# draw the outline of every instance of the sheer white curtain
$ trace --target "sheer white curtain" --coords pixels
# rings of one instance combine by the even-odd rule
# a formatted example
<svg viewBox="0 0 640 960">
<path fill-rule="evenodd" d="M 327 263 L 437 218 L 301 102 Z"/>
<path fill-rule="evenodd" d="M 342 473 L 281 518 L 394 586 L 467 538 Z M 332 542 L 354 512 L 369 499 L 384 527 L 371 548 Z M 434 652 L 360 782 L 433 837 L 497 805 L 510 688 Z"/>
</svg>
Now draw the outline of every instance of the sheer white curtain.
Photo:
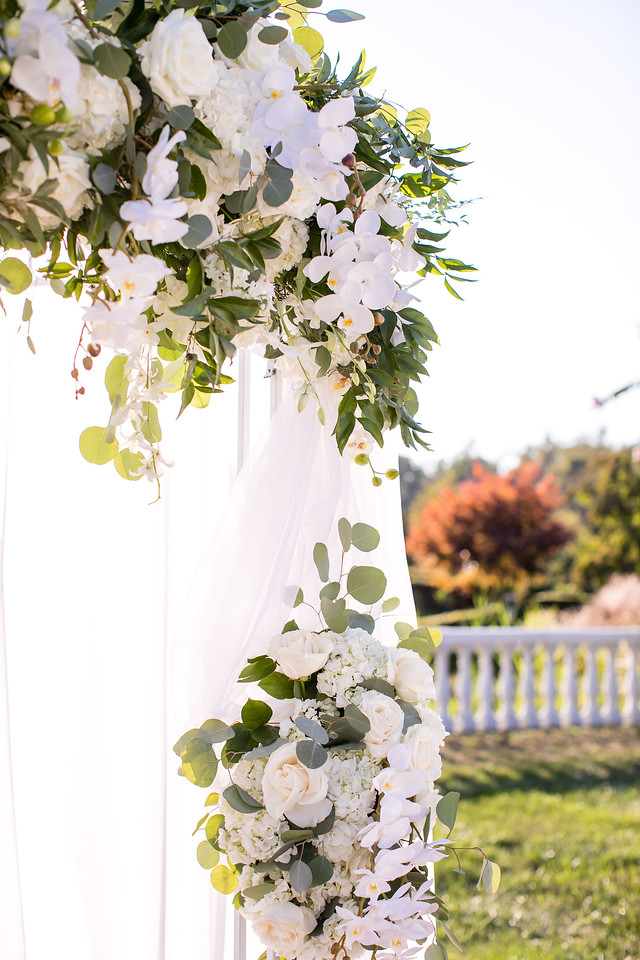
<svg viewBox="0 0 640 960">
<path fill-rule="evenodd" d="M 15 303 L 7 324 L 12 356 L 2 390 L 2 457 L 8 457 L 3 545 L 6 632 L 0 652 L 0 893 L 0 956 L 5 960 L 148 960 L 220 960 L 231 955 L 231 926 L 221 938 L 222 908 L 197 862 L 189 834 L 200 815 L 204 794 L 176 776 L 177 762 L 170 749 L 177 733 L 217 711 L 221 689 L 219 678 L 229 676 L 253 644 L 262 644 L 287 616 L 283 587 L 308 581 L 310 551 L 316 539 L 326 540 L 340 515 L 379 525 L 386 510 L 397 550 L 401 541 L 396 485 L 389 483 L 380 500 L 362 468 L 356 468 L 362 491 L 345 494 L 348 469 L 322 437 L 312 406 L 300 417 L 285 403 L 267 444 L 258 447 L 239 491 L 226 503 L 237 460 L 236 422 L 238 391 L 214 398 L 207 411 L 188 411 L 167 439 L 177 464 L 163 483 L 164 500 L 148 507 L 154 491 L 144 480 L 132 486 L 117 478 L 111 466 L 97 468 L 81 460 L 76 439 L 84 426 L 104 423 L 108 412 L 99 369 L 86 376 L 87 395 L 75 403 L 72 384 L 60 372 L 70 368 L 79 328 L 73 307 L 36 290 L 32 336 L 38 353 L 33 358 L 16 330 L 20 311 Z M 268 418 L 269 384 L 257 376 L 252 403 L 254 434 Z M 184 628 L 170 657 L 169 642 L 191 580 L 200 568 L 199 585 L 180 620 Z M 402 561 L 389 588 L 409 602 L 408 582 Z M 207 554 L 203 550 L 220 520 L 222 524 Z"/>
</svg>

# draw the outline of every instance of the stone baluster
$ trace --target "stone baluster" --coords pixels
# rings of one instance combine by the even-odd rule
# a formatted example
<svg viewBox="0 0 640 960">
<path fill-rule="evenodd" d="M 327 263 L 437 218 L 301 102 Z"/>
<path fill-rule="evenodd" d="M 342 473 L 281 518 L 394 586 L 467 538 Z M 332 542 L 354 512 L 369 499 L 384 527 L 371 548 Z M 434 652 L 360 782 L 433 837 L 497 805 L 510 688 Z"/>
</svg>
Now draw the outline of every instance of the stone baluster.
<svg viewBox="0 0 640 960">
<path fill-rule="evenodd" d="M 521 649 L 521 666 L 518 685 L 518 694 L 520 701 L 520 708 L 518 714 L 519 725 L 524 728 L 533 728 L 538 726 L 538 719 L 535 704 L 534 652 L 534 647 L 526 646 Z"/>
<path fill-rule="evenodd" d="M 485 645 L 478 650 L 478 672 L 477 685 L 478 707 L 475 716 L 475 728 L 482 731 L 495 729 L 496 725 L 494 711 L 493 648 Z"/>
<path fill-rule="evenodd" d="M 455 728 L 457 732 L 474 731 L 474 720 L 471 705 L 472 692 L 471 671 L 471 650 L 465 647 L 458 648 L 457 659 L 456 697 L 458 707 Z"/>
<path fill-rule="evenodd" d="M 578 691 L 576 675 L 576 652 L 574 646 L 565 646 L 563 650 L 561 692 L 560 722 L 563 727 L 579 725 L 581 720 L 578 705 Z"/>
<path fill-rule="evenodd" d="M 616 670 L 617 648 L 613 646 L 606 649 L 605 667 L 603 679 L 603 686 L 604 700 L 602 714 L 602 719 L 605 724 L 616 725 L 620 723 L 620 712 L 618 702 L 618 686 Z"/>
<path fill-rule="evenodd" d="M 582 681 L 582 703 L 581 716 L 583 724 L 589 726 L 600 725 L 601 719 L 598 704 L 599 686 L 598 669 L 596 657 L 596 651 L 591 645 L 585 648 L 585 666 Z"/>
<path fill-rule="evenodd" d="M 543 648 L 543 668 L 541 682 L 541 706 L 539 715 L 540 726 L 546 728 L 558 726 L 559 720 L 556 704 L 556 682 L 554 656 L 554 647 L 546 644 Z"/>
<path fill-rule="evenodd" d="M 638 675 L 638 648 L 627 641 L 625 653 L 625 669 L 623 683 L 623 698 L 622 721 L 624 725 L 634 725 L 640 723 L 640 710 L 638 706 L 638 701 L 640 693 Z"/>
<path fill-rule="evenodd" d="M 449 703 L 450 694 L 449 660 L 450 652 L 449 648 L 446 649 L 438 648 L 435 653 L 435 663 L 434 667 L 437 698 L 437 708 L 447 729 L 450 729 Z"/>
<path fill-rule="evenodd" d="M 514 695 L 515 691 L 514 676 L 513 651 L 507 647 L 501 647 L 500 652 L 500 662 L 498 682 L 498 709 L 497 714 L 498 728 L 502 730 L 509 730 L 518 726 L 514 708 Z"/>
</svg>

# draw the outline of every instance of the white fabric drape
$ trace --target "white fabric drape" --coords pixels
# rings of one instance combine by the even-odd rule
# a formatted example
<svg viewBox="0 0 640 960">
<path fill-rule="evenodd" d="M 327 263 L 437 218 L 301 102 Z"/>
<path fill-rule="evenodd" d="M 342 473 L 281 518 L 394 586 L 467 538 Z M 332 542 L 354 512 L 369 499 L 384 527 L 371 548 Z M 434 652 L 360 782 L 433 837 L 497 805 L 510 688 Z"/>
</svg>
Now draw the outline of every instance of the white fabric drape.
<svg viewBox="0 0 640 960">
<path fill-rule="evenodd" d="M 72 306 L 35 291 L 32 335 L 38 353 L 32 358 L 22 338 L 15 338 L 13 368 L 6 382 L 11 400 L 10 419 L 3 399 L 2 455 L 9 451 L 3 536 L 6 643 L 0 650 L 0 890 L 0 955 L 3 960 L 166 960 L 220 960 L 231 957 L 232 926 L 223 931 L 224 904 L 216 899 L 195 857 L 196 840 L 188 837 L 201 813 L 204 794 L 176 776 L 177 761 L 170 749 L 177 733 L 213 714 L 236 666 L 289 618 L 282 588 L 308 583 L 312 543 L 326 539 L 340 515 L 381 526 L 378 508 L 399 493 L 395 483 L 374 491 L 365 468 L 350 468 L 335 454 L 334 441 L 320 430 L 312 405 L 301 415 L 285 401 L 227 506 L 229 481 L 236 468 L 236 435 L 224 427 L 236 419 L 237 395 L 216 396 L 207 411 L 188 411 L 169 435 L 169 448 L 177 463 L 164 482 L 164 501 L 150 508 L 151 486 L 121 482 L 110 466 L 98 468 L 84 462 L 77 452 L 77 437 L 85 426 L 104 423 L 107 413 L 99 368 L 86 377 L 87 396 L 77 403 L 62 371 L 70 367 L 79 325 Z M 170 660 L 167 643 L 197 568 L 215 573 L 215 579 L 200 578 L 199 604 L 207 616 L 194 631 L 182 633 Z M 254 422 L 266 420 L 269 386 L 258 378 L 252 406 Z M 361 553 L 359 562 L 376 563 L 390 572 L 388 540 L 383 542 L 385 560 Z M 345 497 L 346 473 L 354 471 L 363 491 Z M 398 504 L 391 507 L 388 523 L 401 547 Z M 222 525 L 203 561 L 201 552 L 219 520 Z M 21 304 L 14 305 L 9 330 L 18 328 Z M 403 586 L 390 576 L 390 592 L 403 597 Z M 198 610 L 191 600 L 183 624 Z"/>
</svg>

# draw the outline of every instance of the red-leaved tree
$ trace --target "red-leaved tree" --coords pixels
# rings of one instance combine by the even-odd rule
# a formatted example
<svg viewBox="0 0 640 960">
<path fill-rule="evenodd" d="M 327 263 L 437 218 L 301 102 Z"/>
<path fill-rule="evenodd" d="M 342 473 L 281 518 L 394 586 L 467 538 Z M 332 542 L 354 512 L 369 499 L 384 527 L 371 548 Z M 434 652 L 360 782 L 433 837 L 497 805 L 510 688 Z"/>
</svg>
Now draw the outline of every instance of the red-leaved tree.
<svg viewBox="0 0 640 960">
<path fill-rule="evenodd" d="M 474 467 L 472 478 L 454 487 L 446 488 L 424 505 L 410 524 L 406 545 L 408 554 L 413 562 L 412 573 L 414 582 L 466 597 L 477 591 L 495 591 L 501 593 L 509 589 L 519 590 L 531 586 L 543 578 L 543 568 L 550 555 L 566 543 L 572 534 L 554 515 L 563 500 L 551 475 L 541 476 L 537 463 L 521 464 L 505 476 L 487 471 L 479 464 Z"/>
</svg>

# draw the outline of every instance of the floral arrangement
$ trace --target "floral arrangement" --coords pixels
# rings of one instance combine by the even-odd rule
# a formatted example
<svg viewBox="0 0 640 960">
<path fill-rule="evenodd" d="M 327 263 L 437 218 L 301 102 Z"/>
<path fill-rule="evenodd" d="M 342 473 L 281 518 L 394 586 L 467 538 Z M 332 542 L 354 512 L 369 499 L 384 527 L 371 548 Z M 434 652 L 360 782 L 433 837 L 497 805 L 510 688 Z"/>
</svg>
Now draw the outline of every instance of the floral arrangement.
<svg viewBox="0 0 640 960">
<path fill-rule="evenodd" d="M 455 943 L 446 923 L 447 910 L 434 891 L 432 865 L 455 851 L 449 838 L 434 840 L 430 832 L 437 818 L 450 833 L 455 821 L 459 794 L 440 795 L 435 784 L 441 772 L 440 749 L 447 733 L 436 710 L 433 672 L 426 659 L 441 638 L 438 632 L 397 623 L 398 647 L 393 649 L 376 640 L 374 611 L 389 612 L 400 602 L 394 597 L 381 602 L 387 586 L 383 572 L 372 566 L 354 565 L 343 575 L 344 556 L 352 547 L 368 553 L 380 540 L 374 527 L 341 519 L 338 526 L 343 550 L 338 579 L 331 580 L 327 547 L 319 542 L 313 554 L 321 581 L 318 630 L 300 629 L 293 619 L 270 642 L 267 653 L 250 659 L 239 682 L 257 684 L 257 692 L 238 709 L 235 723 L 212 719 L 183 735 L 173 749 L 181 759 L 181 773 L 200 787 L 214 786 L 205 803 L 210 808 L 195 829 L 206 834 L 197 851 L 200 864 L 211 871 L 212 886 L 224 893 L 235 893 L 234 902 L 264 944 L 283 960 L 348 960 L 368 952 L 379 960 L 414 957 L 424 947 L 427 960 L 446 959 L 446 950 L 436 937 L 436 920 Z M 499 881 L 499 868 L 483 855 L 480 885 L 494 893 Z M 307 603 L 299 590 L 295 605 Z"/>
<path fill-rule="evenodd" d="M 255 348 L 292 383 L 301 407 L 314 397 L 322 423 L 328 416 L 339 448 L 365 464 L 387 428 L 399 427 L 405 444 L 426 446 L 413 385 L 426 371 L 427 354 L 438 339 L 430 322 L 416 306 L 412 286 L 428 273 L 443 277 L 447 289 L 475 268 L 446 256 L 440 245 L 455 204 L 446 189 L 464 162 L 454 156 L 463 148 L 439 149 L 431 144 L 429 112 L 420 107 L 399 118 L 395 106 L 364 92 L 375 71 L 365 68 L 364 53 L 343 80 L 324 52 L 322 35 L 307 22 L 312 17 L 347 23 L 362 16 L 339 8 L 321 12 L 321 0 L 210 0 L 182 5 L 160 0 L 0 0 L 0 247 L 42 258 L 38 271 L 63 298 L 75 297 L 85 306 L 72 371 L 77 396 L 85 393 L 84 378 L 103 348 L 115 352 L 105 377 L 110 403 L 105 426 L 85 429 L 80 443 L 83 456 L 97 464 L 112 461 L 123 478 L 157 480 L 164 467 L 157 404 L 172 392 L 181 392 L 180 414 L 189 405 L 202 407 L 231 380 L 229 362 L 239 348 Z M 8 254 L 0 263 L 0 285 L 13 294 L 26 291 L 33 272 L 20 258 Z M 26 300 L 22 319 L 28 332 L 34 307 Z M 431 219 L 446 228 L 433 231 L 423 224 Z"/>
</svg>

